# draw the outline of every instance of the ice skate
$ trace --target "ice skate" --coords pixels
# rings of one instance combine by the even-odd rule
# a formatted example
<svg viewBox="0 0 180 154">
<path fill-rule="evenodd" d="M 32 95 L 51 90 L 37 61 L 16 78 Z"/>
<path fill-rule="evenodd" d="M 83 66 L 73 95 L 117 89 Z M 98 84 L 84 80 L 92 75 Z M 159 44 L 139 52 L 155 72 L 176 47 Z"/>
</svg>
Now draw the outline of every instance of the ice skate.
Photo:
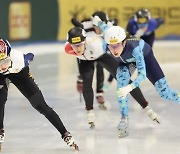
<svg viewBox="0 0 180 154">
<path fill-rule="evenodd" d="M 89 110 L 88 113 L 87 117 L 88 115 L 88 123 L 90 124 L 90 128 L 93 129 L 95 126 L 95 122 L 94 124 L 95 119 L 95 115 L 93 111 L 94 110 Z"/>
<path fill-rule="evenodd" d="M 119 131 L 119 136 L 118 134 L 119 138 L 122 138 L 128 136 L 128 130 L 127 132 L 128 124 L 128 117 L 126 116 L 127 117 L 122 116 L 121 120 L 118 125 L 118 127 L 117 127 Z"/>
<path fill-rule="evenodd" d="M 103 97 L 102 93 L 97 93 L 96 96 L 97 101 L 99 105 L 99 108 L 102 110 L 106 110 L 107 108 L 105 105 L 104 97 Z"/>
<path fill-rule="evenodd" d="M 2 144 L 4 141 L 5 136 L 4 129 L 1 129 L 0 132 L 0 152 L 1 150 Z"/>
<path fill-rule="evenodd" d="M 147 105 L 144 109 L 148 116 L 154 121 L 160 124 L 159 120 L 158 119 L 157 114 L 148 106 Z"/>
<path fill-rule="evenodd" d="M 77 144 L 74 143 L 74 139 L 70 133 L 68 132 L 66 132 L 63 139 L 67 144 L 69 146 L 74 148 L 76 148 L 74 149 L 79 151 L 79 146 L 78 148 Z"/>
</svg>

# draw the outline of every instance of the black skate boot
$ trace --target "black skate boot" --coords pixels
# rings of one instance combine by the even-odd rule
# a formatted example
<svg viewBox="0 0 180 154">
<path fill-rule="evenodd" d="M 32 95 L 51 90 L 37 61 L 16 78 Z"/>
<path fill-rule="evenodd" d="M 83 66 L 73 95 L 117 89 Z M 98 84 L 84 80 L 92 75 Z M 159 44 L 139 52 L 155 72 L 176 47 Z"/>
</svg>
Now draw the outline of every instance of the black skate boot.
<svg viewBox="0 0 180 154">
<path fill-rule="evenodd" d="M 79 146 L 78 148 L 77 144 L 74 143 L 74 139 L 70 133 L 68 132 L 67 131 L 64 135 L 63 139 L 67 144 L 68 146 L 76 148 L 74 149 L 79 151 Z"/>
</svg>

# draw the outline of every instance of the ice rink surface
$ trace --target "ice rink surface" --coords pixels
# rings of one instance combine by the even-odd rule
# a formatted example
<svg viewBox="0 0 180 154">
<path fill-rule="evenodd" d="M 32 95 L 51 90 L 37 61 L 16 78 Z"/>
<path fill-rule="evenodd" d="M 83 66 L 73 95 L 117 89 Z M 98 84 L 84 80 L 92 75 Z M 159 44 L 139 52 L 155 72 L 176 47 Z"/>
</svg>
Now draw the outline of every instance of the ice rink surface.
<svg viewBox="0 0 180 154">
<path fill-rule="evenodd" d="M 45 117 L 32 108 L 30 104 L 15 87 L 14 85 L 10 84 L 8 101 L 6 105 L 5 120 L 4 122 L 6 135 L 5 140 L 2 146 L 1 154 L 180 154 L 180 104 L 175 103 L 162 100 L 148 80 L 145 81 L 141 88 L 143 93 L 148 101 L 150 106 L 156 111 L 159 117 L 160 124 L 153 122 L 146 114 L 136 101 L 129 95 L 129 136 L 125 138 L 118 138 L 117 126 L 120 119 L 120 114 L 116 96 L 115 94 L 116 86 L 115 80 L 105 94 L 106 103 L 109 108 L 105 111 L 99 110 L 96 100 L 94 100 L 94 107 L 96 116 L 95 129 L 91 130 L 87 122 L 87 117 L 85 109 L 84 101 L 80 102 L 80 97 L 76 90 L 76 79 L 77 71 L 75 59 L 64 54 L 52 51 L 45 54 L 37 55 L 31 65 L 31 70 L 35 79 L 43 93 L 48 105 L 52 107 L 59 115 L 67 129 L 71 132 L 77 144 L 79 145 L 80 151 L 76 151 L 73 149 L 68 147 L 61 137 L 58 132 L 49 122 Z M 172 88 L 180 90 L 180 61 L 160 63 L 169 83 Z M 179 58 L 180 56 L 180 48 L 176 48 L 179 52 Z M 171 55 L 173 51 L 169 51 L 169 55 Z M 93 86 L 95 89 L 95 80 Z M 108 74 L 106 72 L 106 80 Z"/>
</svg>

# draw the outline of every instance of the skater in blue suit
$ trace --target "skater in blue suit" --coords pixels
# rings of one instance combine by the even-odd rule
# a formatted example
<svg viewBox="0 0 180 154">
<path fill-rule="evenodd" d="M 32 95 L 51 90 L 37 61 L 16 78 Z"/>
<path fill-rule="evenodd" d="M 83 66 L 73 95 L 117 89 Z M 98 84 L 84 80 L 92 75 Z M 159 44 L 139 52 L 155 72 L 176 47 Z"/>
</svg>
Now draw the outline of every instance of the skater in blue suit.
<svg viewBox="0 0 180 154">
<path fill-rule="evenodd" d="M 134 14 L 133 18 L 130 19 L 127 25 L 126 29 L 129 34 L 134 35 L 141 38 L 152 47 L 155 39 L 155 31 L 164 23 L 164 19 L 162 18 L 155 18 L 151 17 L 151 14 L 147 9 L 143 8 L 141 9 L 140 9 Z"/>
<path fill-rule="evenodd" d="M 144 8 L 142 8 L 138 10 L 128 22 L 126 29 L 127 32 L 131 35 L 142 38 L 142 39 L 152 47 L 153 47 L 154 42 L 156 37 L 155 31 L 163 24 L 164 24 L 164 19 L 162 18 L 153 18 L 149 10 Z M 107 86 L 110 85 L 113 80 L 113 76 L 110 75 L 108 79 Z"/>
<path fill-rule="evenodd" d="M 117 94 L 120 106 L 120 109 L 123 116 L 119 124 L 119 129 L 121 130 L 122 134 L 126 133 L 127 128 L 128 124 L 128 100 L 127 96 L 134 88 L 139 87 L 142 82 L 147 78 L 154 86 L 156 90 L 162 98 L 179 103 L 180 103 L 180 92 L 177 91 L 170 88 L 167 82 L 164 74 L 162 70 L 153 53 L 152 47 L 142 39 L 132 36 L 128 36 L 124 29 L 119 26 L 115 26 L 109 27 L 104 23 L 97 17 L 96 18 L 95 22 L 98 22 L 98 25 L 101 29 L 103 31 L 105 43 L 104 45 L 106 50 L 109 50 L 113 56 L 119 59 L 119 66 L 117 70 L 116 76 L 118 83 L 117 90 Z M 132 67 L 136 67 L 138 72 L 138 76 L 136 78 L 133 82 L 129 84 L 129 82 L 131 75 L 130 71 Z"/>
</svg>

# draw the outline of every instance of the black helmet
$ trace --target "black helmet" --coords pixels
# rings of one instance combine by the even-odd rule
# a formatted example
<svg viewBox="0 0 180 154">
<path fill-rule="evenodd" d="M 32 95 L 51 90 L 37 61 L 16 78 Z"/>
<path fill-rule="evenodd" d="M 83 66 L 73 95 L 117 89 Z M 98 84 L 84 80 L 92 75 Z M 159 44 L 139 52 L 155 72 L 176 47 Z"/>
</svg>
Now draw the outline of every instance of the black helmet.
<svg viewBox="0 0 180 154">
<path fill-rule="evenodd" d="M 92 18 L 95 16 L 97 16 L 103 21 L 106 23 L 107 23 L 109 19 L 108 18 L 107 14 L 102 11 L 97 11 L 92 14 Z"/>
<path fill-rule="evenodd" d="M 69 43 L 73 44 L 77 44 L 82 42 L 85 41 L 86 35 L 86 34 L 85 30 L 79 27 L 75 27 L 71 29 L 68 31 L 68 34 L 67 39 Z"/>
<path fill-rule="evenodd" d="M 147 23 L 151 17 L 151 15 L 149 11 L 148 10 L 143 8 L 144 9 L 140 9 L 135 13 L 134 18 L 134 20 L 139 23 Z"/>
</svg>

